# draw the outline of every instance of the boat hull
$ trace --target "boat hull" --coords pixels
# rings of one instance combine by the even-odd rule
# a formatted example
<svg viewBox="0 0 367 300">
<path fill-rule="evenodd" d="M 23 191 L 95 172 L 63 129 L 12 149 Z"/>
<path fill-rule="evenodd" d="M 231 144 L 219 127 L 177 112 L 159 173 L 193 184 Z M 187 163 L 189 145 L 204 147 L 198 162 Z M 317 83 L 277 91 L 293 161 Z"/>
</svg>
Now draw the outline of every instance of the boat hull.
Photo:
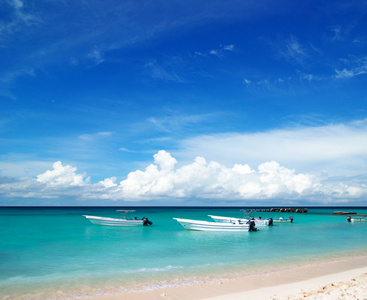
<svg viewBox="0 0 367 300">
<path fill-rule="evenodd" d="M 91 216 L 84 215 L 84 217 L 88 219 L 91 223 L 97 225 L 116 226 L 143 226 L 143 220 L 129 220 L 123 219 L 107 218 L 103 217 Z"/>
<path fill-rule="evenodd" d="M 173 218 L 176 220 L 187 230 L 202 231 L 230 231 L 234 232 L 249 231 L 249 225 L 243 223 L 239 223 L 237 219 L 234 223 L 215 222 L 201 221 L 187 219 Z"/>
<path fill-rule="evenodd" d="M 249 219 L 242 219 L 230 217 L 226 217 L 209 215 L 215 222 L 222 223 L 234 223 L 239 221 L 243 223 L 245 223 L 249 221 Z M 266 226 L 270 223 L 268 222 L 270 221 L 266 220 L 254 219 L 256 226 Z"/>
<path fill-rule="evenodd" d="M 292 220 L 290 219 L 273 219 L 273 222 L 276 223 L 292 223 Z"/>
<path fill-rule="evenodd" d="M 367 218 L 353 218 L 352 217 L 351 222 L 367 222 Z"/>
</svg>

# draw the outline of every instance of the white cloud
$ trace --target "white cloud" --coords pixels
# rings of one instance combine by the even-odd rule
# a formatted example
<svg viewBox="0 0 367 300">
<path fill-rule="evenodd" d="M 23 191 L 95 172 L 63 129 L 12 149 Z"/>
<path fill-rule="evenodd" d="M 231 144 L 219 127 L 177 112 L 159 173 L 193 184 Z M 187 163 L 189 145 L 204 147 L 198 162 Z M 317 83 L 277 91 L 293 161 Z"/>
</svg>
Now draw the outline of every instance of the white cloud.
<svg viewBox="0 0 367 300">
<path fill-rule="evenodd" d="M 96 47 L 94 47 L 88 54 L 87 56 L 88 58 L 93 60 L 96 65 L 100 64 L 100 63 L 104 62 L 104 59 L 102 51 Z"/>
<path fill-rule="evenodd" d="M 77 137 L 80 139 L 90 141 L 97 139 L 101 137 L 109 137 L 113 135 L 115 133 L 113 132 L 97 132 L 99 133 L 91 134 L 83 134 Z"/>
<path fill-rule="evenodd" d="M 58 161 L 53 164 L 50 170 L 44 171 L 35 178 L 25 177 L 18 179 L 7 177 L 0 178 L 0 194 L 2 198 L 58 198 L 67 197 L 81 200 L 100 199 L 132 201 L 206 199 L 217 201 L 237 200 L 242 201 L 246 200 L 251 201 L 251 205 L 256 205 L 257 201 L 283 199 L 293 201 L 294 205 L 305 200 L 319 204 L 360 201 L 367 197 L 367 120 L 360 120 L 352 123 L 278 130 L 252 134 L 224 134 L 198 137 L 184 141 L 182 145 L 182 152 L 176 152 L 177 159 L 163 149 L 154 155 L 154 161 L 144 169 L 131 171 L 124 180 L 118 181 L 116 177 L 110 177 L 92 184 L 86 174 L 78 173 L 76 168 Z"/>
<path fill-rule="evenodd" d="M 168 70 L 156 62 L 158 61 L 151 61 L 145 65 L 145 69 L 146 68 L 149 75 L 150 76 L 154 79 L 162 80 L 162 81 L 166 82 L 170 82 L 183 83 L 184 79 L 179 76 L 174 70 Z"/>
<path fill-rule="evenodd" d="M 286 46 L 287 50 L 287 54 L 292 57 L 296 57 L 300 55 L 302 56 L 305 55 L 305 51 L 304 49 L 298 41 L 297 39 L 292 36 L 287 45 Z"/>
<path fill-rule="evenodd" d="M 287 40 L 286 40 L 279 51 L 280 55 L 288 60 L 291 60 L 301 64 L 303 64 L 304 60 L 304 59 L 308 57 L 308 54 L 305 47 L 300 43 L 296 37 L 292 36 Z"/>
<path fill-rule="evenodd" d="M 315 79 L 315 77 L 311 74 L 300 73 L 300 80 L 306 80 L 311 81 Z"/>
<path fill-rule="evenodd" d="M 68 165 L 64 166 L 62 164 L 60 161 L 53 163 L 53 170 L 49 170 L 44 173 L 37 176 L 37 181 L 45 184 L 50 187 L 69 186 L 83 186 L 88 183 L 89 179 L 87 178 L 84 182 L 84 175 L 78 174 L 75 173 L 77 169 Z"/>
<path fill-rule="evenodd" d="M 338 74 L 334 77 L 339 78 L 350 78 L 355 76 L 355 74 L 352 70 L 348 70 L 344 68 L 344 69 L 340 71 L 341 70 L 336 70 L 334 71 Z"/>
<path fill-rule="evenodd" d="M 36 176 L 42 172 L 50 166 L 50 162 L 42 161 L 34 161 L 28 159 L 30 158 L 26 156 L 12 155 L 2 156 L 0 158 L 0 176 L 3 176 L 11 178 L 22 177 L 32 177 Z"/>
<path fill-rule="evenodd" d="M 168 112 L 168 113 L 159 117 L 150 117 L 147 121 L 151 123 L 158 129 L 165 132 L 173 132 L 180 129 L 197 124 L 204 121 L 204 120 L 213 118 L 215 116 L 212 114 L 193 114 L 189 115 L 173 112 Z"/>
<path fill-rule="evenodd" d="M 128 152 L 135 152 L 133 151 L 132 151 L 126 148 L 122 147 L 118 149 L 119 151 Z"/>
<path fill-rule="evenodd" d="M 347 66 L 348 67 L 345 67 L 341 70 L 335 69 L 335 71 L 337 75 L 335 75 L 335 78 L 340 79 L 350 78 L 367 73 L 367 57 L 360 58 L 356 57 L 352 57 L 351 59 L 340 59 L 341 62 Z"/>
<path fill-rule="evenodd" d="M 294 170 L 285 167 L 274 161 L 266 162 L 259 165 L 257 169 L 253 169 L 247 164 L 234 164 L 231 168 L 214 161 L 207 162 L 204 157 L 197 157 L 192 163 L 178 167 L 177 160 L 166 151 L 160 150 L 154 157 L 154 163 L 149 165 L 143 170 L 137 170 L 129 173 L 126 179 L 116 183 L 116 177 L 107 178 L 95 184 L 91 184 L 84 174 L 78 174 L 76 168 L 59 162 L 53 163 L 53 170 L 49 170 L 37 176 L 37 180 L 29 178 L 13 181 L 6 180 L 0 183 L 0 189 L 3 197 L 29 197 L 48 198 L 73 197 L 79 200 L 100 199 L 134 201 L 141 200 L 146 201 L 163 199 L 173 201 L 177 199 L 210 199 L 218 201 L 235 200 L 248 200 L 253 205 L 264 200 L 273 199 L 283 199 L 292 200 L 294 204 L 305 199 L 318 204 L 333 201 L 353 201 L 367 196 L 367 180 L 362 178 L 358 180 L 331 180 L 305 173 L 298 173 Z"/>
<path fill-rule="evenodd" d="M 231 44 L 227 45 L 220 45 L 218 49 L 213 49 L 209 51 L 209 54 L 212 55 L 220 57 L 223 57 L 224 55 L 224 51 L 230 51 L 230 52 L 234 51 L 235 47 L 235 45 Z M 199 52 L 196 52 L 197 56 L 200 53 L 201 56 L 206 56 L 206 55 Z"/>
<path fill-rule="evenodd" d="M 227 51 L 233 51 L 235 46 L 232 44 L 228 45 L 223 46 L 223 49 Z"/>
<path fill-rule="evenodd" d="M 182 160 L 188 161 L 199 154 L 211 160 L 220 162 L 229 165 L 245 161 L 257 166 L 265 161 L 276 161 L 285 166 L 291 166 L 300 172 L 319 173 L 324 170 L 328 171 L 330 176 L 353 176 L 367 172 L 367 124 L 367 119 L 362 121 L 346 124 L 335 124 L 323 126 L 305 127 L 298 127 L 294 128 L 247 134 L 235 133 L 208 135 L 199 136 L 182 141 L 181 150 L 175 154 Z"/>
<path fill-rule="evenodd" d="M 260 165 L 257 171 L 252 170 L 250 166 L 237 164 L 230 169 L 216 162 L 208 162 L 202 157 L 197 157 L 193 163 L 178 168 L 174 168 L 177 162 L 170 154 L 165 151 L 160 151 L 154 156 L 156 164 L 151 164 L 143 171 L 138 170 L 129 174 L 126 180 L 121 181 L 118 194 L 125 198 L 138 199 L 146 199 L 166 197 L 179 198 L 192 198 L 237 199 L 265 199 L 283 196 L 287 196 L 293 198 L 300 195 L 315 184 L 313 176 L 304 174 L 296 174 L 294 170 L 290 170 L 281 166 L 275 162 L 269 162 Z"/>
<path fill-rule="evenodd" d="M 112 178 L 107 178 L 102 181 L 101 181 L 97 184 L 100 184 L 102 187 L 107 188 L 115 187 L 117 186 L 116 182 L 117 178 L 115 177 L 110 177 Z"/>
<path fill-rule="evenodd" d="M 330 31 L 335 35 L 332 37 L 332 41 L 339 40 L 343 39 L 342 38 L 341 33 L 341 27 L 339 26 L 334 26 L 330 28 Z"/>
</svg>

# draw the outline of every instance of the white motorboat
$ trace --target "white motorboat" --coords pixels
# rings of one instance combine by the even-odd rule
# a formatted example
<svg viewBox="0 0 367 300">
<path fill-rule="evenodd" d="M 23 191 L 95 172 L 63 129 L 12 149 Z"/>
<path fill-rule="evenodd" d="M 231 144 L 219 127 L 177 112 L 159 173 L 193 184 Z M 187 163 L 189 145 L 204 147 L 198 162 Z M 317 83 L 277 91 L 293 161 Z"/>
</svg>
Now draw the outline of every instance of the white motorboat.
<svg viewBox="0 0 367 300">
<path fill-rule="evenodd" d="M 82 215 L 86 218 L 93 224 L 98 225 L 119 226 L 143 226 L 152 225 L 152 222 L 150 221 L 146 218 L 145 217 L 140 220 L 135 217 L 133 218 L 128 214 L 136 211 L 134 210 L 116 210 L 121 213 L 121 218 L 119 219 L 115 218 L 111 218 L 94 216 Z"/>
<path fill-rule="evenodd" d="M 354 218 L 348 217 L 347 220 L 349 222 L 367 222 L 367 218 Z"/>
<path fill-rule="evenodd" d="M 227 217 L 219 216 L 207 215 L 210 217 L 216 222 L 221 223 L 232 223 L 238 221 L 242 221 L 240 222 L 244 223 L 248 222 L 251 218 L 247 219 L 236 218 L 232 217 Z M 256 218 L 254 218 L 254 219 L 256 226 L 264 226 L 269 225 L 269 221 Z"/>
<path fill-rule="evenodd" d="M 285 218 L 279 217 L 281 218 L 274 218 L 272 219 L 274 223 L 292 223 L 293 221 L 293 217 Z"/>
<path fill-rule="evenodd" d="M 249 231 L 249 225 L 240 221 L 241 220 L 235 220 L 237 221 L 231 223 L 227 222 L 226 223 L 222 222 L 216 222 L 202 221 L 186 219 L 176 218 L 172 218 L 178 221 L 186 230 L 209 231 Z"/>
</svg>

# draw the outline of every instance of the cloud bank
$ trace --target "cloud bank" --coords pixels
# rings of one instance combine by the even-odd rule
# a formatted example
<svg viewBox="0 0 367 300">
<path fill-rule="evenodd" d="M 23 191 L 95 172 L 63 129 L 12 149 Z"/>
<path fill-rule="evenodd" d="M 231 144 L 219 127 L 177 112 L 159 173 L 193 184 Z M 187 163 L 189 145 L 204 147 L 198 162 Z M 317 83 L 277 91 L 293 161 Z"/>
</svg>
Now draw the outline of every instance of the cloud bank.
<svg viewBox="0 0 367 300">
<path fill-rule="evenodd" d="M 81 200 L 88 200 L 92 199 L 121 201 L 133 201 L 170 200 L 173 205 L 175 200 L 206 199 L 228 201 L 248 201 L 250 205 L 261 204 L 263 200 L 280 199 L 285 199 L 293 201 L 294 205 L 306 199 L 316 204 L 337 203 L 345 203 L 367 196 L 367 181 L 351 179 L 342 182 L 309 174 L 298 173 L 281 165 L 275 161 L 266 162 L 253 169 L 247 164 L 234 164 L 231 168 L 214 161 L 207 162 L 204 157 L 197 157 L 192 163 L 179 167 L 176 159 L 167 152 L 162 150 L 154 155 L 154 163 L 149 164 L 144 170 L 137 170 L 128 174 L 127 178 L 117 183 L 116 177 L 107 178 L 95 184 L 90 183 L 90 178 L 78 173 L 76 168 L 69 165 L 64 165 L 60 162 L 55 162 L 52 168 L 34 178 L 24 178 L 17 180 L 0 182 L 1 197 L 28 197 L 49 198 L 72 197 Z"/>
<path fill-rule="evenodd" d="M 306 173 L 319 173 L 325 171 L 331 176 L 354 176 L 365 173 L 367 168 L 367 119 L 344 124 L 330 124 L 322 126 L 296 126 L 292 128 L 280 129 L 254 133 L 226 133 L 197 136 L 181 141 L 180 149 L 177 153 L 181 159 L 187 160 L 198 155 L 205 156 L 207 160 L 219 161 L 223 164 L 230 165 L 245 161 L 257 166 L 266 161 L 275 161 L 284 166 L 291 166 L 299 172 Z"/>
</svg>

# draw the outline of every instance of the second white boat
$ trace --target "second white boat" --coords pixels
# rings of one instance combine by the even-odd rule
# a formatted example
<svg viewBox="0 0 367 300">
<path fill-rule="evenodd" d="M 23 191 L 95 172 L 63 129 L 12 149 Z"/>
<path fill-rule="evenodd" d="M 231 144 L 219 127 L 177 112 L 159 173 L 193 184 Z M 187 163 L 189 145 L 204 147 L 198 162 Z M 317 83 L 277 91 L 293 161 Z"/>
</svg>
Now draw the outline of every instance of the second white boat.
<svg viewBox="0 0 367 300">
<path fill-rule="evenodd" d="M 216 222 L 202 221 L 186 219 L 176 218 L 172 218 L 178 221 L 186 230 L 207 231 L 231 231 L 236 232 L 245 231 L 249 231 L 249 225 L 238 220 L 234 222 L 230 223 Z"/>
<path fill-rule="evenodd" d="M 347 220 L 349 222 L 367 222 L 367 218 L 354 218 L 348 217 Z"/>
<path fill-rule="evenodd" d="M 250 219 L 245 219 L 229 217 L 218 216 L 208 215 L 210 217 L 216 222 L 221 223 L 233 223 L 239 221 L 246 224 Z M 257 227 L 258 226 L 264 226 L 269 225 L 269 220 L 264 220 L 255 218 L 254 220 Z"/>
</svg>

